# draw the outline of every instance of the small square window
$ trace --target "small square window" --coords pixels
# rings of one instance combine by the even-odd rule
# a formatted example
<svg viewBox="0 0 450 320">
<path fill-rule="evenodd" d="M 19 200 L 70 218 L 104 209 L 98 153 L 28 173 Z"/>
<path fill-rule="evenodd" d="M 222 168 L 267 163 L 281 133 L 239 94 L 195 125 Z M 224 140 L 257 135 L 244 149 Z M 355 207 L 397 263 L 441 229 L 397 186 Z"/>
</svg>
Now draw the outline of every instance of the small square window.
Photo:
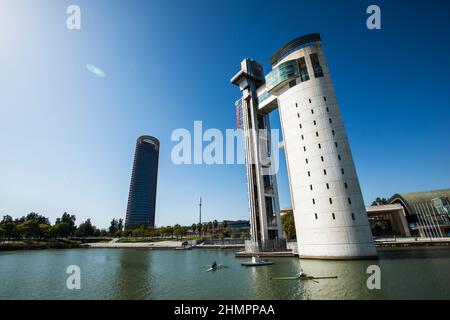
<svg viewBox="0 0 450 320">
<path fill-rule="evenodd" d="M 324 158 L 325 157 L 321 156 L 321 161 L 324 162 Z"/>
<path fill-rule="evenodd" d="M 313 124 L 316 125 L 316 120 L 315 121 L 314 119 Z"/>
<path fill-rule="evenodd" d="M 317 213 L 315 213 L 315 214 L 315 218 L 317 221 L 318 217 Z"/>
<path fill-rule="evenodd" d="M 306 157 L 305 161 L 306 159 L 306 164 L 308 164 L 308 159 Z"/>
<path fill-rule="evenodd" d="M 321 148 L 321 144 L 319 142 L 318 147 L 320 150 Z"/>
<path fill-rule="evenodd" d="M 304 140 L 304 135 L 301 135 L 301 139 Z"/>
<path fill-rule="evenodd" d="M 332 123 L 332 119 L 330 117 L 329 119 L 329 123 Z"/>
<path fill-rule="evenodd" d="M 326 183 L 326 188 L 329 189 L 329 183 Z"/>
<path fill-rule="evenodd" d="M 355 220 L 355 217 L 353 213 L 351 213 L 352 220 Z"/>
<path fill-rule="evenodd" d="M 345 169 L 341 168 L 341 173 L 344 174 L 344 170 Z"/>
<path fill-rule="evenodd" d="M 323 169 L 324 176 L 325 175 L 327 174 L 326 169 Z"/>
<path fill-rule="evenodd" d="M 324 101 L 327 101 L 325 96 L 323 97 Z"/>
<path fill-rule="evenodd" d="M 314 114 L 314 110 L 312 108 L 311 110 L 311 114 Z"/>
<path fill-rule="evenodd" d="M 304 145 L 303 149 L 306 153 L 306 147 Z"/>
<path fill-rule="evenodd" d="M 329 112 L 329 107 L 328 108 L 327 106 L 326 111 Z"/>
<path fill-rule="evenodd" d="M 316 137 L 319 137 L 319 133 L 317 131 L 316 133 Z"/>
<path fill-rule="evenodd" d="M 336 149 L 338 147 L 338 143 L 336 141 L 335 143 Z"/>
<path fill-rule="evenodd" d="M 335 131 L 333 129 L 332 131 L 332 135 L 334 136 L 335 135 Z"/>
<path fill-rule="evenodd" d="M 332 204 L 333 202 L 332 203 L 332 198 L 329 198 L 329 203 Z"/>
<path fill-rule="evenodd" d="M 335 220 L 335 214 L 333 212 L 332 215 L 333 220 Z"/>
<path fill-rule="evenodd" d="M 298 103 L 295 103 L 296 109 L 298 107 Z"/>
<path fill-rule="evenodd" d="M 309 178 L 311 176 L 310 173 L 310 171 L 307 172 Z"/>
<path fill-rule="evenodd" d="M 313 190 L 313 186 L 311 184 L 310 186 L 310 190 Z"/>
<path fill-rule="evenodd" d="M 312 102 L 310 98 L 309 101 L 310 104 Z"/>
<path fill-rule="evenodd" d="M 348 198 L 348 203 L 351 204 L 351 198 Z"/>
<path fill-rule="evenodd" d="M 314 206 L 315 204 L 315 199 L 313 197 L 312 202 Z"/>
<path fill-rule="evenodd" d="M 348 186 L 346 182 L 344 182 L 344 185 L 347 190 L 348 188 Z"/>
<path fill-rule="evenodd" d="M 300 114 L 298 112 L 297 114 L 298 118 L 300 118 Z"/>
<path fill-rule="evenodd" d="M 302 125 L 300 124 L 299 123 L 299 128 L 302 129 Z"/>
<path fill-rule="evenodd" d="M 338 155 L 338 160 L 341 161 L 341 157 L 342 156 Z"/>
</svg>

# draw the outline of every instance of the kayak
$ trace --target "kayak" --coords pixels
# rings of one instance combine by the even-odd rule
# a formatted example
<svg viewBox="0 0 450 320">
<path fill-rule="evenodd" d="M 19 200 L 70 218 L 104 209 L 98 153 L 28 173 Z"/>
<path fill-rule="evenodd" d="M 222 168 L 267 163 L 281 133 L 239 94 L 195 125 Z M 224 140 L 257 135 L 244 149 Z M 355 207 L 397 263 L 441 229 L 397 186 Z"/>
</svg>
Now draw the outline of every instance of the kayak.
<svg viewBox="0 0 450 320">
<path fill-rule="evenodd" d="M 268 262 L 262 261 L 260 262 L 253 262 L 245 263 L 241 263 L 241 266 L 247 266 L 245 267 L 255 266 L 259 266 L 272 265 L 273 263 L 274 262 L 266 261 Z"/>
<path fill-rule="evenodd" d="M 270 279 L 275 280 L 310 280 L 329 279 L 335 279 L 339 277 L 335 276 L 316 276 L 318 277 L 310 276 L 301 277 L 297 276 L 288 276 L 284 277 L 273 277 Z"/>
<path fill-rule="evenodd" d="M 207 272 L 214 271 L 218 269 L 223 265 L 220 264 L 215 267 L 210 267 L 208 270 L 207 268 Z"/>
</svg>

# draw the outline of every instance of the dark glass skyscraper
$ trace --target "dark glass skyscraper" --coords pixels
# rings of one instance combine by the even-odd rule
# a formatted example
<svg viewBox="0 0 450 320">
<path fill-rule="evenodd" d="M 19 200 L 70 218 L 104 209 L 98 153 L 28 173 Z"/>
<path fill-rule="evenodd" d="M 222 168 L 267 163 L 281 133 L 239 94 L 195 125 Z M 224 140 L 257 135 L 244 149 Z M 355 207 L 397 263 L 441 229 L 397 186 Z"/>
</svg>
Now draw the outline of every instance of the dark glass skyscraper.
<svg viewBox="0 0 450 320">
<path fill-rule="evenodd" d="M 129 230 L 140 227 L 142 225 L 145 227 L 154 227 L 157 183 L 159 148 L 160 145 L 159 140 L 151 136 L 140 136 L 137 141 L 128 201 L 125 225 L 125 229 Z"/>
</svg>

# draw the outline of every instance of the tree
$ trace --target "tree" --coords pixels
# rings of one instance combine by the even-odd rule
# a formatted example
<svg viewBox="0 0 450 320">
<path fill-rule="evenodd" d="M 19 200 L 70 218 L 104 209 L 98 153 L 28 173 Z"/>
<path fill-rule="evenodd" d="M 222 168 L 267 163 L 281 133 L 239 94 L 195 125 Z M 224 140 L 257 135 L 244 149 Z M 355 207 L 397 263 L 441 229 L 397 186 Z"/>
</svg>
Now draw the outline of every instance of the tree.
<svg viewBox="0 0 450 320">
<path fill-rule="evenodd" d="M 109 229 L 109 232 L 113 237 L 115 234 L 119 229 L 119 221 L 114 218 L 113 219 L 112 221 L 111 221 Z"/>
<path fill-rule="evenodd" d="M 50 234 L 52 237 L 57 238 L 66 238 L 70 236 L 71 234 L 71 227 L 68 223 L 62 222 L 60 222 L 51 227 Z"/>
<path fill-rule="evenodd" d="M 57 218 L 55 224 L 64 223 L 66 223 L 69 227 L 69 235 L 65 236 L 73 235 L 77 229 L 75 223 L 76 219 L 75 215 L 71 215 L 66 212 L 64 212 L 61 218 Z"/>
<path fill-rule="evenodd" d="M 285 234 L 287 239 L 293 239 L 296 237 L 296 233 L 294 217 L 292 212 L 289 212 L 281 217 L 282 228 Z"/>
<path fill-rule="evenodd" d="M 228 223 L 225 219 L 222 223 L 222 228 L 225 229 L 227 228 L 228 224 Z"/>
<path fill-rule="evenodd" d="M 93 235 L 96 237 L 100 237 L 101 235 L 101 230 L 96 228 Z"/>
<path fill-rule="evenodd" d="M 39 225 L 36 221 L 32 220 L 28 220 L 18 225 L 17 228 L 21 237 L 28 238 L 26 239 L 32 238 L 36 238 L 40 236 L 40 232 Z"/>
<path fill-rule="evenodd" d="M 118 221 L 118 231 L 122 231 L 124 229 L 123 220 L 121 217 Z"/>
<path fill-rule="evenodd" d="M 9 240 L 19 238 L 20 235 L 16 224 L 13 222 L 9 222 L 2 224 L 2 227 L 5 231 L 5 238 Z"/>
<path fill-rule="evenodd" d="M 372 203 L 371 205 L 374 206 L 383 205 L 388 204 L 388 200 L 384 198 L 377 197 Z"/>
<path fill-rule="evenodd" d="M 213 224 L 214 229 L 217 229 L 218 227 L 218 222 L 219 221 L 215 220 L 214 219 Z"/>
<path fill-rule="evenodd" d="M 75 232 L 76 236 L 80 237 L 84 237 L 93 236 L 95 229 L 95 228 L 92 224 L 90 219 L 87 219 L 85 222 L 80 224 Z"/>
<path fill-rule="evenodd" d="M 0 238 L 3 242 L 3 238 L 5 237 L 6 232 L 0 225 Z"/>
<path fill-rule="evenodd" d="M 38 224 L 43 224 L 50 225 L 49 219 L 48 218 L 38 214 L 34 212 L 30 212 L 25 218 L 25 221 L 32 221 Z"/>
<path fill-rule="evenodd" d="M 13 222 L 13 218 L 9 215 L 5 215 L 0 223 L 0 224 L 11 223 Z"/>
<path fill-rule="evenodd" d="M 197 226 L 194 222 L 191 227 L 193 232 L 195 233 L 195 232 L 197 228 Z"/>
<path fill-rule="evenodd" d="M 199 235 L 200 235 L 202 231 L 202 224 L 200 223 L 197 224 L 197 228 Z"/>
</svg>

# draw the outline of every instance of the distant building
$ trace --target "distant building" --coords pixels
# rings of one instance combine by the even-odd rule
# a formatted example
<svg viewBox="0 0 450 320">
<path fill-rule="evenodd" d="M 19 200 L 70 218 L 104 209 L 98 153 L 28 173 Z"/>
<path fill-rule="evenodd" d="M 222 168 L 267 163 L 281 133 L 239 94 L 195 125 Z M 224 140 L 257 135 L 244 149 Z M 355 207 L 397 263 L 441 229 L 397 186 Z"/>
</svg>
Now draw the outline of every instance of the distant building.
<svg viewBox="0 0 450 320">
<path fill-rule="evenodd" d="M 450 189 L 437 190 L 421 192 L 403 193 L 393 195 L 388 201 L 388 205 L 371 206 L 366 208 L 368 214 L 373 236 L 408 236 L 434 238 L 450 236 Z"/>
<path fill-rule="evenodd" d="M 130 186 L 125 225 L 126 230 L 137 228 L 141 226 L 148 227 L 154 227 L 155 223 L 155 213 L 158 167 L 159 149 L 160 145 L 159 141 L 155 137 L 149 136 L 140 136 L 137 141 L 134 161 Z"/>
</svg>

